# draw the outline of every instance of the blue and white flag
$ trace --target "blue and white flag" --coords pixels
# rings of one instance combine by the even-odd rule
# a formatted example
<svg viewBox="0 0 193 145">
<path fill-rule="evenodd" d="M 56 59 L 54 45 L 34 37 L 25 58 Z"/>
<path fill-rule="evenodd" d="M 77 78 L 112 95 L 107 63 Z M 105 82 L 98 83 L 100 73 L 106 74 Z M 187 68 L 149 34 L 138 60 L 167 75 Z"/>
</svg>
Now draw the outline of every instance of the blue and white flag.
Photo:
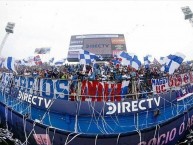
<svg viewBox="0 0 193 145">
<path fill-rule="evenodd" d="M 15 59 L 12 57 L 7 57 L 4 62 L 4 66 L 6 69 L 11 70 L 16 72 L 15 67 L 14 63 L 15 65 Z"/>
<path fill-rule="evenodd" d="M 162 70 L 165 70 L 163 71 L 170 73 L 168 74 L 173 74 L 176 69 L 178 69 L 178 68 L 182 63 L 185 57 L 185 55 L 181 53 L 176 53 L 175 55 L 171 55 L 171 53 L 168 57 L 167 55 L 167 60 L 165 64 L 162 68 Z"/>
<path fill-rule="evenodd" d="M 120 63 L 124 66 L 130 66 L 136 69 L 137 71 L 141 65 L 141 62 L 139 61 L 137 56 L 136 55 L 127 53 L 128 52 L 121 51 L 121 52 L 117 54 L 117 58 L 119 58 Z"/>
<path fill-rule="evenodd" d="M 56 66 L 61 66 L 65 63 L 66 59 L 66 58 L 59 60 L 54 63 Z"/>
<path fill-rule="evenodd" d="M 80 51 L 79 49 L 79 60 L 80 64 L 84 64 L 84 65 L 93 63 L 97 60 L 99 60 L 99 56 L 96 55 L 85 50 L 81 49 Z"/>
<path fill-rule="evenodd" d="M 135 54 L 131 61 L 131 67 L 135 68 L 137 71 L 141 65 L 141 63 L 136 55 Z"/>
<path fill-rule="evenodd" d="M 120 61 L 123 66 L 126 66 L 131 65 L 131 61 L 133 57 L 133 56 L 127 53 L 128 52 L 120 51 L 121 52 L 117 54 L 117 59 L 118 57 Z"/>
<path fill-rule="evenodd" d="M 100 55 L 95 55 L 97 56 L 99 60 L 103 60 L 103 57 Z"/>
<path fill-rule="evenodd" d="M 159 63 L 162 65 L 164 65 L 169 61 L 168 58 L 169 57 L 160 57 Z"/>
<path fill-rule="evenodd" d="M 111 61 L 111 63 L 115 66 L 119 66 L 121 63 L 121 59 L 120 59 L 116 57 L 114 57 Z"/>
<path fill-rule="evenodd" d="M 150 58 L 153 56 L 150 55 L 148 55 L 144 57 L 144 62 L 145 68 L 149 68 L 150 62 L 151 64 Z"/>
<path fill-rule="evenodd" d="M 20 65 L 28 66 L 32 66 L 36 65 L 34 60 L 34 56 L 30 56 L 21 60 L 21 64 Z"/>
</svg>

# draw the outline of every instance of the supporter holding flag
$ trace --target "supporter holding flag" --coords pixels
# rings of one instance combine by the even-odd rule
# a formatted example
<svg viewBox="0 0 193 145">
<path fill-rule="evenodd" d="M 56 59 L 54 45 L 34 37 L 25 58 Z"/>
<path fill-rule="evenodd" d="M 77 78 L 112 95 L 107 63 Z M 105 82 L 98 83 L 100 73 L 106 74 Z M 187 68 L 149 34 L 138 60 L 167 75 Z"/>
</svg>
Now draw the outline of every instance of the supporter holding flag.
<svg viewBox="0 0 193 145">
<path fill-rule="evenodd" d="M 173 55 L 171 53 L 168 57 L 167 55 L 167 59 L 165 60 L 167 60 L 165 64 L 162 68 L 162 70 L 163 70 L 168 73 L 171 74 L 173 74 L 176 69 L 178 69 L 178 68 L 182 63 L 185 57 L 185 55 L 181 53 L 177 53 Z"/>
</svg>

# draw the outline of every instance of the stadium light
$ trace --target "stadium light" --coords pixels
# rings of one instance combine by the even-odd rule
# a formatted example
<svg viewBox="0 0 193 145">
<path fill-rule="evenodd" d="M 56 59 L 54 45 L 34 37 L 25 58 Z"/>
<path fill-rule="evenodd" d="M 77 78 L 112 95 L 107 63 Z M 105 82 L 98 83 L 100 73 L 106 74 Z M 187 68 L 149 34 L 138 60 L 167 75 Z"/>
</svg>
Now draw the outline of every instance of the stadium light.
<svg viewBox="0 0 193 145">
<path fill-rule="evenodd" d="M 15 23 L 9 22 L 8 22 L 6 27 L 5 28 L 6 33 L 4 37 L 0 46 L 0 57 L 1 55 L 2 50 L 7 38 L 10 33 L 13 33 L 13 30 L 15 26 Z"/>
<path fill-rule="evenodd" d="M 189 20 L 189 21 L 192 25 L 193 27 L 193 14 L 190 8 L 188 7 L 190 6 L 185 6 L 187 7 L 183 7 L 181 8 L 183 13 L 184 13 L 185 17 L 185 20 Z"/>
<path fill-rule="evenodd" d="M 7 33 L 13 33 L 13 30 L 15 26 L 15 23 L 9 22 L 8 21 L 6 28 L 5 29 Z"/>
</svg>

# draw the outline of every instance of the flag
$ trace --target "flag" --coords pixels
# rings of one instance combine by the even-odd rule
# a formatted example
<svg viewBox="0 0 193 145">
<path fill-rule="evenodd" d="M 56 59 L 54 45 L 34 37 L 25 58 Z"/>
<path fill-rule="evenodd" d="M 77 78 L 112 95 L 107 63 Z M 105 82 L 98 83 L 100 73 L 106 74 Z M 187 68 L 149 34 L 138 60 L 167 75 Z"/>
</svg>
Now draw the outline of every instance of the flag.
<svg viewBox="0 0 193 145">
<path fill-rule="evenodd" d="M 34 60 L 34 56 L 30 56 L 21 60 L 21 65 L 30 66 L 36 65 Z"/>
<path fill-rule="evenodd" d="M 66 58 L 59 60 L 54 63 L 55 65 L 59 66 L 63 65 L 64 62 L 65 64 Z"/>
<path fill-rule="evenodd" d="M 84 65 L 93 63 L 100 58 L 96 55 L 85 50 L 81 49 L 80 51 L 79 49 L 79 60 L 80 64 L 84 64 Z"/>
<path fill-rule="evenodd" d="M 11 70 L 16 72 L 15 67 L 14 63 L 15 65 L 15 59 L 12 57 L 7 57 L 4 62 L 4 66 L 6 69 Z"/>
<path fill-rule="evenodd" d="M 115 55 L 114 57 L 111 61 L 111 63 L 115 66 L 119 66 L 121 63 L 121 59 L 116 57 Z"/>
<path fill-rule="evenodd" d="M 154 57 L 153 64 L 161 66 L 160 62 L 155 58 Z"/>
<path fill-rule="evenodd" d="M 42 63 L 41 59 L 39 55 L 38 55 L 34 57 L 34 61 L 36 65 L 42 65 Z"/>
<path fill-rule="evenodd" d="M 34 53 L 37 54 L 45 54 L 49 53 L 51 49 L 49 48 L 36 48 Z"/>
<path fill-rule="evenodd" d="M 117 54 L 117 58 L 119 58 L 120 63 L 125 66 L 131 65 L 131 61 L 133 57 L 133 56 L 127 53 L 128 52 L 121 51 Z"/>
<path fill-rule="evenodd" d="M 137 71 L 141 65 L 141 62 L 139 61 L 137 56 L 135 54 L 131 61 L 131 67 L 135 68 Z"/>
<path fill-rule="evenodd" d="M 99 60 L 103 60 L 103 57 L 100 55 L 95 55 L 97 56 Z"/>
<path fill-rule="evenodd" d="M 167 60 L 165 64 L 162 68 L 162 72 L 164 69 L 164 71 L 170 73 L 168 74 L 173 74 L 176 69 L 178 69 L 178 68 L 182 63 L 185 57 L 185 55 L 181 53 L 176 53 L 175 55 L 169 54 L 171 55 L 167 56 L 167 59 L 165 60 Z"/>
<path fill-rule="evenodd" d="M 166 57 L 160 57 L 159 63 L 162 65 L 164 65 L 168 60 L 168 58 Z"/>
<path fill-rule="evenodd" d="M 151 63 L 150 59 L 151 55 L 148 55 L 144 57 L 144 60 L 145 68 L 149 68 L 150 63 Z"/>
<path fill-rule="evenodd" d="M 36 48 L 34 52 L 35 54 L 39 54 L 40 50 L 40 48 Z"/>
<path fill-rule="evenodd" d="M 133 54 L 130 54 L 126 52 L 122 51 L 121 51 L 117 54 L 117 58 L 119 58 L 118 61 L 115 62 L 119 62 L 120 60 L 120 64 L 124 65 L 125 66 L 130 66 L 136 69 L 137 71 L 141 65 L 141 62 L 139 61 L 137 56 Z"/>
</svg>

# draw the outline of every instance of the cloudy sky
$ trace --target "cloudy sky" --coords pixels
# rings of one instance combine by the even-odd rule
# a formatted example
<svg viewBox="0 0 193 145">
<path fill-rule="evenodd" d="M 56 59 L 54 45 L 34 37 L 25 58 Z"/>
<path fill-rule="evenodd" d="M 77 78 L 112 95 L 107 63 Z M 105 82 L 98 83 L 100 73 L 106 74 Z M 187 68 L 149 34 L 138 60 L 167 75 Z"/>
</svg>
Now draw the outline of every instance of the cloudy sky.
<svg viewBox="0 0 193 145">
<path fill-rule="evenodd" d="M 150 54 L 155 57 L 166 56 L 169 54 L 177 52 L 185 53 L 187 61 L 193 58 L 193 28 L 188 20 L 184 20 L 184 16 L 181 10 L 181 7 L 188 6 L 193 10 L 193 1 L 177 1 L 173 0 L 169 1 L 139 1 L 141 0 L 136 1 L 116 0 L 112 1 L 108 0 L 99 0 L 84 1 L 80 0 L 64 1 L 5 1 L 0 0 L 0 42 L 2 41 L 5 34 L 5 27 L 8 22 L 16 22 L 14 33 L 9 35 L 2 51 L 2 56 L 13 56 L 17 58 L 23 58 L 34 55 L 35 48 L 46 47 L 51 47 L 51 52 L 49 56 L 43 56 L 44 59 L 52 56 L 59 59 L 67 56 L 69 45 L 71 35 L 92 34 L 124 34 L 126 42 L 127 50 L 128 52 L 137 54 L 141 60 L 146 54 Z"/>
</svg>

